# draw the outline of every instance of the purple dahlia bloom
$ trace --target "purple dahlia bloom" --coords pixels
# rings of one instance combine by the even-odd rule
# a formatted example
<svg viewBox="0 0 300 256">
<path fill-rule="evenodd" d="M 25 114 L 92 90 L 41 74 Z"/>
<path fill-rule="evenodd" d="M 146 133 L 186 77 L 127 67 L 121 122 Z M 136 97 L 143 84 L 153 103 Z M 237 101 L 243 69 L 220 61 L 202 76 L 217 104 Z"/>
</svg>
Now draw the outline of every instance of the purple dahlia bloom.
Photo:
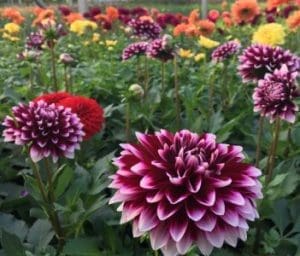
<svg viewBox="0 0 300 256">
<path fill-rule="evenodd" d="M 123 50 L 122 56 L 122 60 L 124 61 L 129 59 L 136 55 L 141 55 L 145 54 L 145 53 L 147 49 L 148 43 L 146 42 L 137 42 L 129 45 Z"/>
<path fill-rule="evenodd" d="M 148 20 L 135 19 L 131 19 L 128 23 L 128 26 L 132 28 L 133 30 L 133 34 L 141 38 L 146 39 L 154 39 L 158 38 L 162 30 L 160 26 L 156 23 L 152 21 Z"/>
<path fill-rule="evenodd" d="M 239 65 L 238 70 L 244 82 L 256 82 L 259 80 L 264 78 L 265 74 L 269 73 L 273 73 L 275 69 L 280 69 L 283 64 L 286 65 L 290 72 L 300 71 L 299 61 L 299 57 L 293 54 L 288 50 L 286 50 L 280 47 L 273 47 L 264 45 L 254 44 L 245 49 L 242 54 L 239 58 Z"/>
<path fill-rule="evenodd" d="M 233 41 L 229 41 L 221 45 L 214 50 L 212 54 L 212 60 L 216 62 L 221 62 L 233 55 L 237 53 L 240 50 L 241 46 L 240 42 L 236 40 L 231 40 Z"/>
<path fill-rule="evenodd" d="M 39 32 L 33 32 L 29 34 L 29 35 L 26 39 L 26 48 L 28 49 L 32 49 L 41 50 L 43 45 L 45 41 L 45 39 L 44 35 Z"/>
<path fill-rule="evenodd" d="M 146 53 L 148 57 L 153 58 L 160 59 L 160 60 L 165 62 L 169 60 L 174 58 L 174 53 L 172 48 L 170 45 L 170 38 L 172 38 L 168 35 L 164 35 L 162 38 L 156 39 L 149 43 Z"/>
<path fill-rule="evenodd" d="M 82 140 L 84 135 L 83 126 L 77 114 L 71 112 L 71 108 L 66 108 L 62 106 L 57 106 L 54 104 L 48 104 L 42 100 L 37 102 L 30 102 L 29 105 L 20 104 L 12 108 L 13 117 L 7 115 L 3 123 L 6 128 L 3 132 L 4 140 L 6 142 L 12 142 L 18 145 L 28 145 L 30 150 L 30 155 L 33 161 L 37 162 L 43 158 L 51 157 L 55 163 L 61 155 L 68 158 L 73 158 L 75 150 L 80 148 L 79 144 Z"/>
<path fill-rule="evenodd" d="M 257 181 L 262 172 L 250 164 L 243 163 L 244 156 L 240 146 L 217 143 L 215 135 L 211 134 L 198 135 L 187 130 L 182 130 L 174 134 L 165 130 L 161 130 L 152 135 L 137 133 L 138 144 L 121 144 L 123 150 L 118 158 L 113 161 L 118 168 L 117 173 L 110 178 L 114 179 L 109 186 L 117 190 L 109 203 L 122 203 L 118 209 L 122 212 L 121 223 L 133 221 L 133 237 L 138 237 L 146 233 L 150 234 L 151 245 L 154 250 L 161 249 L 165 255 L 172 256 L 186 253 L 193 244 L 197 245 L 201 252 L 205 255 L 209 255 L 214 247 L 221 248 L 225 242 L 232 246 L 236 246 L 238 239 L 246 240 L 248 227 L 247 221 L 258 217 L 255 200 L 262 197 L 260 181 Z"/>
<path fill-rule="evenodd" d="M 254 112 L 260 112 L 261 115 L 269 117 L 271 122 L 272 122 L 278 117 L 289 122 L 294 123 L 296 117 L 296 113 L 298 110 L 298 106 L 292 101 L 296 98 L 300 96 L 300 92 L 296 85 L 297 72 L 290 72 L 285 64 L 280 69 L 276 69 L 273 74 L 267 74 L 263 80 L 259 80 L 258 85 L 254 90 L 253 96 L 254 104 Z"/>
</svg>

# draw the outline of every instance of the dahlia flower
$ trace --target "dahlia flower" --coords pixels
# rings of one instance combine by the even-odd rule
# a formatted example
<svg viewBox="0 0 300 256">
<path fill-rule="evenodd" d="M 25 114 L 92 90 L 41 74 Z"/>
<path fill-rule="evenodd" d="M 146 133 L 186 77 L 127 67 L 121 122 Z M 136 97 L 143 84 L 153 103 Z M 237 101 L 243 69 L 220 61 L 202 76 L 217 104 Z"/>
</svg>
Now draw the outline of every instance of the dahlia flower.
<svg viewBox="0 0 300 256">
<path fill-rule="evenodd" d="M 246 240 L 248 227 L 247 221 L 252 221 L 258 217 L 255 200 L 262 197 L 261 186 L 257 177 L 261 175 L 260 171 L 253 166 L 242 162 L 244 156 L 240 146 L 217 143 L 215 135 L 211 134 L 198 135 L 187 130 L 183 130 L 172 134 L 164 129 L 152 135 L 137 133 L 138 144 L 121 144 L 123 150 L 113 163 L 119 168 L 115 175 L 111 176 L 112 180 L 110 187 L 117 190 L 109 203 L 122 203 L 118 209 L 122 212 L 121 223 L 133 221 L 133 236 L 138 237 L 148 232 L 153 250 L 161 249 L 165 256 L 173 256 L 186 253 L 193 244 L 197 245 L 201 252 L 205 255 L 209 255 L 214 247 L 221 248 L 224 242 L 232 246 L 236 246 L 238 239 Z"/>
<path fill-rule="evenodd" d="M 212 52 L 212 60 L 218 62 L 224 61 L 226 59 L 231 56 L 235 54 L 240 50 L 241 46 L 240 42 L 237 40 L 231 40 L 233 41 L 229 41 L 223 44 L 217 48 Z"/>
<path fill-rule="evenodd" d="M 144 20 L 138 19 L 133 19 L 129 21 L 128 26 L 132 28 L 133 30 L 133 34 L 139 37 L 146 39 L 154 39 L 158 38 L 160 34 L 162 29 L 161 28 L 158 24 L 152 21 L 145 19 Z"/>
<path fill-rule="evenodd" d="M 216 41 L 215 41 L 203 36 L 200 36 L 199 40 L 198 41 L 199 45 L 202 47 L 209 49 L 214 48 L 218 46 L 219 46 L 220 43 Z"/>
<path fill-rule="evenodd" d="M 29 34 L 29 35 L 26 39 L 26 48 L 28 49 L 32 49 L 41 50 L 43 45 L 45 41 L 45 39 L 44 35 L 39 32 L 33 32 Z"/>
<path fill-rule="evenodd" d="M 258 81 L 258 86 L 254 90 L 253 96 L 254 106 L 254 112 L 260 112 L 261 115 L 269 117 L 271 122 L 272 122 L 278 117 L 291 123 L 295 123 L 296 113 L 298 110 L 298 106 L 294 103 L 294 99 L 300 96 L 300 92 L 296 85 L 297 72 L 290 72 L 285 64 L 280 69 L 276 69 L 273 74 L 267 74 L 264 79 Z"/>
<path fill-rule="evenodd" d="M 65 92 L 61 91 L 63 92 L 50 93 L 41 95 L 37 97 L 32 101 L 37 102 L 41 100 L 42 100 L 49 104 L 55 103 L 55 104 L 62 100 L 63 99 L 68 97 L 72 97 L 72 95 L 66 92 Z"/>
<path fill-rule="evenodd" d="M 268 23 L 270 24 L 265 24 L 260 26 L 254 33 L 252 38 L 252 42 L 267 45 L 273 46 L 280 45 L 284 44 L 286 35 L 284 28 L 281 24 L 275 23 Z"/>
<path fill-rule="evenodd" d="M 146 55 L 151 58 L 155 58 L 165 62 L 169 60 L 174 58 L 174 54 L 171 44 L 170 46 L 170 42 L 171 36 L 167 35 L 164 35 L 162 38 L 156 39 L 149 43 L 146 51 Z"/>
<path fill-rule="evenodd" d="M 59 101 L 57 104 L 63 106 L 72 110 L 72 112 L 76 113 L 80 119 L 80 120 L 83 125 L 83 130 L 86 136 L 82 139 L 87 140 L 101 130 L 104 122 L 104 112 L 101 106 L 93 99 L 88 98 L 81 96 L 70 96 L 72 97 L 67 97 Z"/>
<path fill-rule="evenodd" d="M 62 156 L 73 159 L 75 150 L 80 148 L 80 143 L 85 135 L 83 131 L 83 125 L 78 116 L 69 109 L 62 106 L 57 106 L 54 104 L 49 104 L 42 100 L 36 102 L 30 102 L 29 105 L 20 104 L 12 108 L 13 117 L 7 115 L 2 125 L 6 127 L 3 132 L 4 140 L 6 142 L 12 142 L 18 145 L 28 145 L 29 147 L 31 159 L 35 162 L 39 162 L 42 158 L 51 157 L 55 163 Z"/>
<path fill-rule="evenodd" d="M 284 63 L 291 72 L 300 71 L 299 61 L 299 57 L 293 54 L 288 50 L 286 50 L 280 47 L 274 47 L 255 44 L 245 49 L 242 54 L 239 58 L 239 65 L 238 70 L 244 82 L 255 82 L 259 80 L 259 79 L 263 79 L 266 73 L 272 73 L 275 69 L 279 69 Z"/>
<path fill-rule="evenodd" d="M 231 9 L 231 13 L 233 20 L 237 23 L 248 23 L 253 21 L 258 14 L 259 16 L 260 10 L 259 5 L 257 1 L 258 0 L 236 0 L 234 4 L 232 5 Z"/>
<path fill-rule="evenodd" d="M 122 56 L 122 60 L 124 61 L 129 59 L 136 55 L 141 55 L 145 54 L 145 53 L 147 49 L 148 43 L 146 42 L 137 42 L 129 45 L 123 50 Z"/>
</svg>

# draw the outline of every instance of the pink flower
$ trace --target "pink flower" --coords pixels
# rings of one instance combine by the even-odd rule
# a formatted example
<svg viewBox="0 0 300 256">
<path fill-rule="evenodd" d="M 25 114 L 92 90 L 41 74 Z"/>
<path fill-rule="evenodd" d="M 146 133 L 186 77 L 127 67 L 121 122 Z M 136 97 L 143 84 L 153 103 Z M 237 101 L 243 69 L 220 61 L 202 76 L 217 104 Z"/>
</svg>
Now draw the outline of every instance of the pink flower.
<svg viewBox="0 0 300 256">
<path fill-rule="evenodd" d="M 146 233 L 150 234 L 151 245 L 154 250 L 161 249 L 164 255 L 172 256 L 186 253 L 193 244 L 197 245 L 201 252 L 205 255 L 209 255 L 214 247 L 221 248 L 225 242 L 232 246 L 236 246 L 238 239 L 246 240 L 248 227 L 247 221 L 252 221 L 258 217 L 255 200 L 262 197 L 261 186 L 257 177 L 261 175 L 260 171 L 249 164 L 243 163 L 244 156 L 240 146 L 217 143 L 215 135 L 211 134 L 198 135 L 187 130 L 183 130 L 172 134 L 164 129 L 152 135 L 137 133 L 138 143 L 134 144 L 121 144 L 123 150 L 118 158 L 113 161 L 118 168 L 117 173 L 110 178 L 114 179 L 109 186 L 117 190 L 109 203 L 122 203 L 118 209 L 122 212 L 121 223 L 133 221 L 133 237 L 138 237 Z"/>
<path fill-rule="evenodd" d="M 165 35 L 161 38 L 156 39 L 149 43 L 147 49 L 146 54 L 148 57 L 158 59 L 164 62 L 166 62 L 174 58 L 174 52 L 172 48 L 171 42 L 172 38 L 170 35 Z"/>
<path fill-rule="evenodd" d="M 147 49 L 148 45 L 148 43 L 146 42 L 134 42 L 136 43 L 129 44 L 123 51 L 122 56 L 122 60 L 125 61 L 133 57 L 133 56 L 137 56 L 144 55 Z"/>
<path fill-rule="evenodd" d="M 212 60 L 216 61 L 214 62 L 219 62 L 223 61 L 233 55 L 238 53 L 241 47 L 241 45 L 239 41 L 235 40 L 231 40 L 221 45 L 213 51 L 212 56 Z"/>
<path fill-rule="evenodd" d="M 276 69 L 273 74 L 267 74 L 263 80 L 259 80 L 258 85 L 254 90 L 253 96 L 254 106 L 254 112 L 260 112 L 261 115 L 269 117 L 271 122 L 272 122 L 278 117 L 289 122 L 294 123 L 296 117 L 296 113 L 298 110 L 298 106 L 294 103 L 294 99 L 300 96 L 300 92 L 296 86 L 296 82 L 297 72 L 290 72 L 285 64 L 280 69 Z"/>
<path fill-rule="evenodd" d="M 133 19 L 129 21 L 128 25 L 132 28 L 133 32 L 133 34 L 143 39 L 154 39 L 158 38 L 162 30 L 160 26 L 155 22 L 148 20 L 137 19 Z"/>
<path fill-rule="evenodd" d="M 31 159 L 35 162 L 39 162 L 42 158 L 51 157 L 55 163 L 61 155 L 68 158 L 73 158 L 75 150 L 80 148 L 80 143 L 83 139 L 84 134 L 83 129 L 83 125 L 80 121 L 79 117 L 68 108 L 61 106 L 57 106 L 54 104 L 49 104 L 42 100 L 37 102 L 30 102 L 29 105 L 20 104 L 12 108 L 13 117 L 7 115 L 2 125 L 6 127 L 3 132 L 4 140 L 6 142 L 12 142 L 18 145 L 28 145 L 30 152 Z"/>
<path fill-rule="evenodd" d="M 261 79 L 268 73 L 273 73 L 274 70 L 281 68 L 282 65 L 285 64 L 291 72 L 300 71 L 300 61 L 299 57 L 293 54 L 288 50 L 286 50 L 280 47 L 273 47 L 264 45 L 254 44 L 244 50 L 241 56 L 239 56 L 239 63 L 238 70 L 244 82 L 256 82 Z"/>
</svg>

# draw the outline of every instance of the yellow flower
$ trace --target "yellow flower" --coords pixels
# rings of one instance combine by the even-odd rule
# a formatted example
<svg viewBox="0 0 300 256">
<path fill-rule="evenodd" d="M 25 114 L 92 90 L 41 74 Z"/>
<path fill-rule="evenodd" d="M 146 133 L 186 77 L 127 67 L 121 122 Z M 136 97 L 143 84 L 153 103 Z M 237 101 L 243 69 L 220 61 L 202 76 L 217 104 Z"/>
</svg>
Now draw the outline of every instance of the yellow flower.
<svg viewBox="0 0 300 256">
<path fill-rule="evenodd" d="M 4 25 L 4 31 L 10 34 L 18 34 L 20 31 L 20 26 L 18 24 L 14 23 L 8 23 Z"/>
<path fill-rule="evenodd" d="M 17 41 L 21 40 L 17 37 L 15 36 L 12 36 L 12 35 L 5 32 L 4 32 L 2 36 L 3 38 L 14 42 Z"/>
<path fill-rule="evenodd" d="M 216 41 L 215 41 L 203 36 L 200 36 L 200 39 L 198 41 L 199 45 L 203 47 L 208 49 L 217 47 L 220 43 Z"/>
<path fill-rule="evenodd" d="M 109 50 L 107 51 L 113 51 L 114 48 L 110 46 L 111 47 L 106 48 Z"/>
<path fill-rule="evenodd" d="M 116 45 L 118 41 L 116 40 L 107 40 L 106 39 L 105 44 L 107 47 L 111 47 L 116 46 Z"/>
<path fill-rule="evenodd" d="M 195 55 L 194 59 L 197 63 L 198 62 L 203 59 L 205 59 L 206 55 L 203 53 L 199 53 Z"/>
<path fill-rule="evenodd" d="M 72 22 L 70 26 L 70 31 L 76 33 L 78 35 L 83 35 L 89 28 L 89 30 L 93 30 L 97 29 L 97 24 L 94 22 L 87 20 L 77 20 L 73 22 Z"/>
<path fill-rule="evenodd" d="M 179 51 L 179 53 L 178 53 L 180 57 L 185 58 L 191 58 L 195 55 L 190 51 L 192 50 L 186 50 L 182 48 L 180 48 Z"/>
<path fill-rule="evenodd" d="M 98 42 L 100 39 L 100 34 L 98 33 L 93 33 L 92 40 L 94 42 Z"/>
<path fill-rule="evenodd" d="M 90 41 L 87 40 L 83 42 L 83 45 L 86 46 L 90 45 Z"/>
<path fill-rule="evenodd" d="M 268 23 L 270 24 L 261 25 L 253 35 L 252 42 L 254 43 L 258 43 L 272 46 L 285 44 L 284 43 L 286 34 L 283 26 L 277 23 Z"/>
</svg>

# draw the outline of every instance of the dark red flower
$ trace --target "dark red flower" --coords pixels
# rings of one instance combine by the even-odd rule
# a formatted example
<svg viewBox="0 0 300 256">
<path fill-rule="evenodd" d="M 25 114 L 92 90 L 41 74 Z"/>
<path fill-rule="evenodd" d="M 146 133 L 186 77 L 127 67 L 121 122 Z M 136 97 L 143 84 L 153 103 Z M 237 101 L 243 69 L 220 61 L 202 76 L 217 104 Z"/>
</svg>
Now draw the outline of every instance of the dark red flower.
<svg viewBox="0 0 300 256">
<path fill-rule="evenodd" d="M 72 12 L 71 8 L 65 5 L 60 5 L 58 8 L 61 13 L 63 16 L 67 16 Z"/>
<path fill-rule="evenodd" d="M 118 167 L 117 173 L 110 178 L 114 179 L 109 186 L 117 190 L 109 203 L 122 203 L 118 210 L 122 212 L 121 223 L 133 221 L 133 237 L 139 237 L 147 233 L 149 234 L 152 247 L 155 250 L 161 249 L 165 256 L 173 256 L 186 253 L 192 245 L 196 245 L 204 255 L 209 255 L 214 247 L 221 248 L 226 243 L 235 247 L 239 239 L 246 240 L 249 227 L 247 222 L 252 221 L 258 217 L 255 200 L 262 197 L 261 185 L 257 177 L 261 175 L 261 171 L 249 164 L 242 162 L 245 157 L 240 146 L 218 143 L 215 135 L 211 134 L 198 135 L 187 130 L 182 130 L 174 134 L 165 130 L 151 134 L 145 134 L 137 133 L 138 143 L 121 144 L 123 149 L 119 157 L 114 160 L 114 164 Z"/>
<path fill-rule="evenodd" d="M 88 139 L 100 131 L 103 125 L 104 121 L 104 115 L 102 107 L 93 99 L 81 96 L 70 96 L 72 97 L 67 97 L 59 101 L 58 104 L 63 106 L 71 108 L 72 112 L 77 114 L 84 127 L 83 128 L 85 135 L 84 140 Z"/>
<path fill-rule="evenodd" d="M 42 100 L 49 104 L 55 103 L 55 104 L 62 100 L 63 99 L 69 97 L 73 96 L 72 95 L 66 92 L 58 92 L 54 93 L 44 94 L 37 97 L 32 101 L 37 102 L 40 100 Z"/>
</svg>

